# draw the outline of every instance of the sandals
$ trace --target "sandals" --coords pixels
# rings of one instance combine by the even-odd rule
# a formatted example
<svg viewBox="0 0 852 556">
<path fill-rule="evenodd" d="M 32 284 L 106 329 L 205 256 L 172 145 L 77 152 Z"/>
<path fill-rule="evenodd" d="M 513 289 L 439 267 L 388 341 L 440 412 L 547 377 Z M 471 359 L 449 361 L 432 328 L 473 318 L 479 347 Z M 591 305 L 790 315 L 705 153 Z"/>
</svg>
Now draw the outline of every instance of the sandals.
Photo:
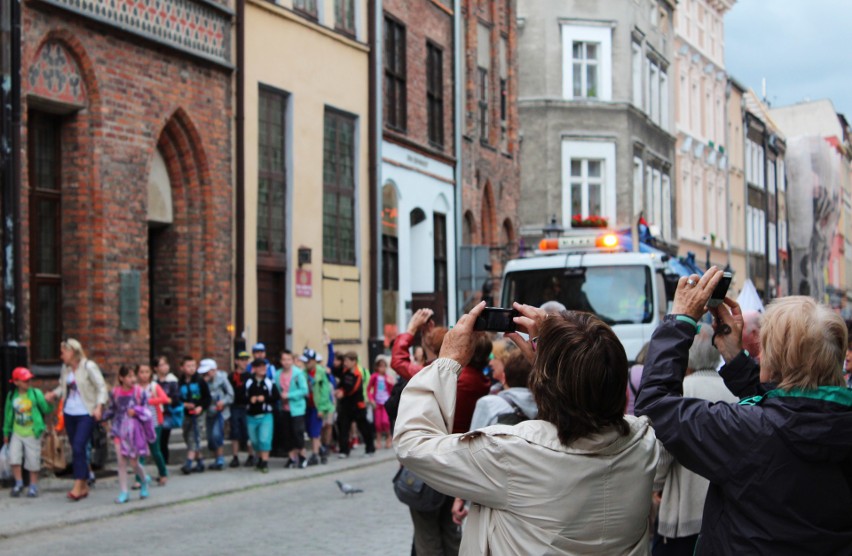
<svg viewBox="0 0 852 556">
<path fill-rule="evenodd" d="M 83 494 L 77 495 L 70 491 L 66 495 L 69 500 L 70 500 L 74 502 L 77 502 L 87 497 L 88 496 L 88 492 L 84 492 Z"/>
</svg>

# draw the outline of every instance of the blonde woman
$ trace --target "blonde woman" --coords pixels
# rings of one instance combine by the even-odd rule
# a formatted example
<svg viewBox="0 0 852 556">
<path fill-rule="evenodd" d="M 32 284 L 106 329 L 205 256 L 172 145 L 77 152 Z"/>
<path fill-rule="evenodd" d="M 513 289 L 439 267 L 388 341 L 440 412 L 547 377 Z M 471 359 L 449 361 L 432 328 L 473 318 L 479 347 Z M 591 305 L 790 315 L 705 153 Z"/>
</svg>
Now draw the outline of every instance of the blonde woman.
<svg viewBox="0 0 852 556">
<path fill-rule="evenodd" d="M 848 342 L 847 327 L 840 316 L 807 296 L 782 297 L 769 304 L 760 328 L 760 366 L 743 345 L 744 317 L 739 305 L 729 298 L 712 311 L 716 320 L 715 345 L 727 363 L 720 373 L 731 392 L 743 399 L 739 404 L 719 403 L 683 396 L 683 383 L 689 350 L 697 331 L 696 323 L 707 310 L 707 304 L 723 273 L 713 266 L 702 276 L 681 277 L 674 298 L 672 312 L 653 334 L 643 373 L 642 386 L 636 404 L 636 414 L 649 416 L 663 445 L 684 467 L 710 480 L 695 554 L 849 554 L 852 543 L 852 397 L 841 375 Z"/>
<path fill-rule="evenodd" d="M 63 400 L 63 409 L 66 432 L 72 447 L 72 461 L 74 480 L 74 487 L 66 494 L 71 501 L 77 501 L 88 496 L 88 463 L 86 455 L 86 446 L 96 422 L 100 420 L 108 395 L 103 376 L 97 364 L 87 358 L 80 342 L 74 339 L 67 339 L 60 344 L 60 357 L 63 363 L 58 386 L 54 391 L 47 394 L 46 399 L 51 403 L 58 398 Z"/>
</svg>

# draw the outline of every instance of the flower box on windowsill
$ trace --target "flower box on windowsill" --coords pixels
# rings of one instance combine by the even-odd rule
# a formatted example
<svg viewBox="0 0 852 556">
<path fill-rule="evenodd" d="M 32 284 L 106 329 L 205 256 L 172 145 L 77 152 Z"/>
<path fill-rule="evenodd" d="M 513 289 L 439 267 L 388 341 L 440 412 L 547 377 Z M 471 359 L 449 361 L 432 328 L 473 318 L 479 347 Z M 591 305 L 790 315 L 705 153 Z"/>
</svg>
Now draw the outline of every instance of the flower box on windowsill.
<svg viewBox="0 0 852 556">
<path fill-rule="evenodd" d="M 609 225 L 607 219 L 601 216 L 594 215 L 584 218 L 580 215 L 573 216 L 571 224 L 572 228 L 605 228 Z"/>
</svg>

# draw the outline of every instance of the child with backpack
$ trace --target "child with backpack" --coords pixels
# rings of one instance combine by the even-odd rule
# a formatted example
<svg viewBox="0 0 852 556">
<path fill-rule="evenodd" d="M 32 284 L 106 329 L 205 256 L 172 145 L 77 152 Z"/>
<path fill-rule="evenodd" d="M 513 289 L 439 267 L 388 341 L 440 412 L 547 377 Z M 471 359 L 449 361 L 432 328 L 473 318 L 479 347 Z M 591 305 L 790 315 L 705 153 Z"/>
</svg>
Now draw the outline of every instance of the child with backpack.
<svg viewBox="0 0 852 556">
<path fill-rule="evenodd" d="M 29 474 L 30 485 L 26 496 L 33 499 L 39 495 L 37 485 L 41 459 L 41 436 L 45 429 L 44 416 L 51 414 L 52 408 L 39 389 L 31 387 L 32 372 L 23 367 L 19 367 L 13 370 L 12 379 L 15 389 L 9 392 L 5 404 L 5 414 L 3 430 L 4 445 L 9 445 L 9 457 L 15 482 L 11 492 L 12 497 L 19 497 L 23 490 L 22 465 Z"/>
<path fill-rule="evenodd" d="M 533 367 L 518 349 L 504 357 L 504 389 L 497 394 L 484 396 L 477 400 L 474 412 L 472 417 L 470 431 L 496 424 L 514 425 L 527 420 L 537 419 L 538 409 L 531 392 L 528 387 L 529 377 Z"/>
<path fill-rule="evenodd" d="M 145 390 L 136 384 L 136 375 L 129 367 L 122 365 L 118 373 L 118 384 L 110 393 L 109 405 L 103 419 L 112 421 L 110 430 L 114 441 L 118 460 L 120 493 L 115 502 L 119 504 L 127 503 L 129 498 L 127 484 L 128 463 L 141 479 L 140 500 L 149 497 L 150 479 L 138 459 L 149 454 L 149 444 L 157 440 L 154 426 L 155 416 L 148 402 L 148 396 Z"/>
</svg>

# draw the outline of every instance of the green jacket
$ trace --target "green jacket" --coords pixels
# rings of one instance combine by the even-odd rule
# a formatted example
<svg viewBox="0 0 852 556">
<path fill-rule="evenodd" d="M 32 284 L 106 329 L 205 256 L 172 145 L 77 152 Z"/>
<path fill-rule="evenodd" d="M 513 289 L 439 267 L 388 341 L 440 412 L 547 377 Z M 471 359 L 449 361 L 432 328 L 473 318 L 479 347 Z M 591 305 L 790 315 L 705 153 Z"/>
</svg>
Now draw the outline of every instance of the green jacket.
<svg viewBox="0 0 852 556">
<path fill-rule="evenodd" d="M 44 416 L 50 414 L 53 410 L 52 406 L 47 402 L 41 390 L 34 388 L 30 388 L 26 393 L 32 404 L 33 431 L 36 438 L 40 437 L 45 429 Z M 13 429 L 14 419 L 13 399 L 18 392 L 16 388 L 8 393 L 5 405 L 5 414 L 3 432 L 3 437 L 10 437 Z"/>
<path fill-rule="evenodd" d="M 321 365 L 316 364 L 315 374 L 312 378 L 306 370 L 305 374 L 310 384 L 313 400 L 318 413 L 325 414 L 330 413 L 334 411 L 334 405 L 331 386 L 325 367 Z"/>
</svg>

